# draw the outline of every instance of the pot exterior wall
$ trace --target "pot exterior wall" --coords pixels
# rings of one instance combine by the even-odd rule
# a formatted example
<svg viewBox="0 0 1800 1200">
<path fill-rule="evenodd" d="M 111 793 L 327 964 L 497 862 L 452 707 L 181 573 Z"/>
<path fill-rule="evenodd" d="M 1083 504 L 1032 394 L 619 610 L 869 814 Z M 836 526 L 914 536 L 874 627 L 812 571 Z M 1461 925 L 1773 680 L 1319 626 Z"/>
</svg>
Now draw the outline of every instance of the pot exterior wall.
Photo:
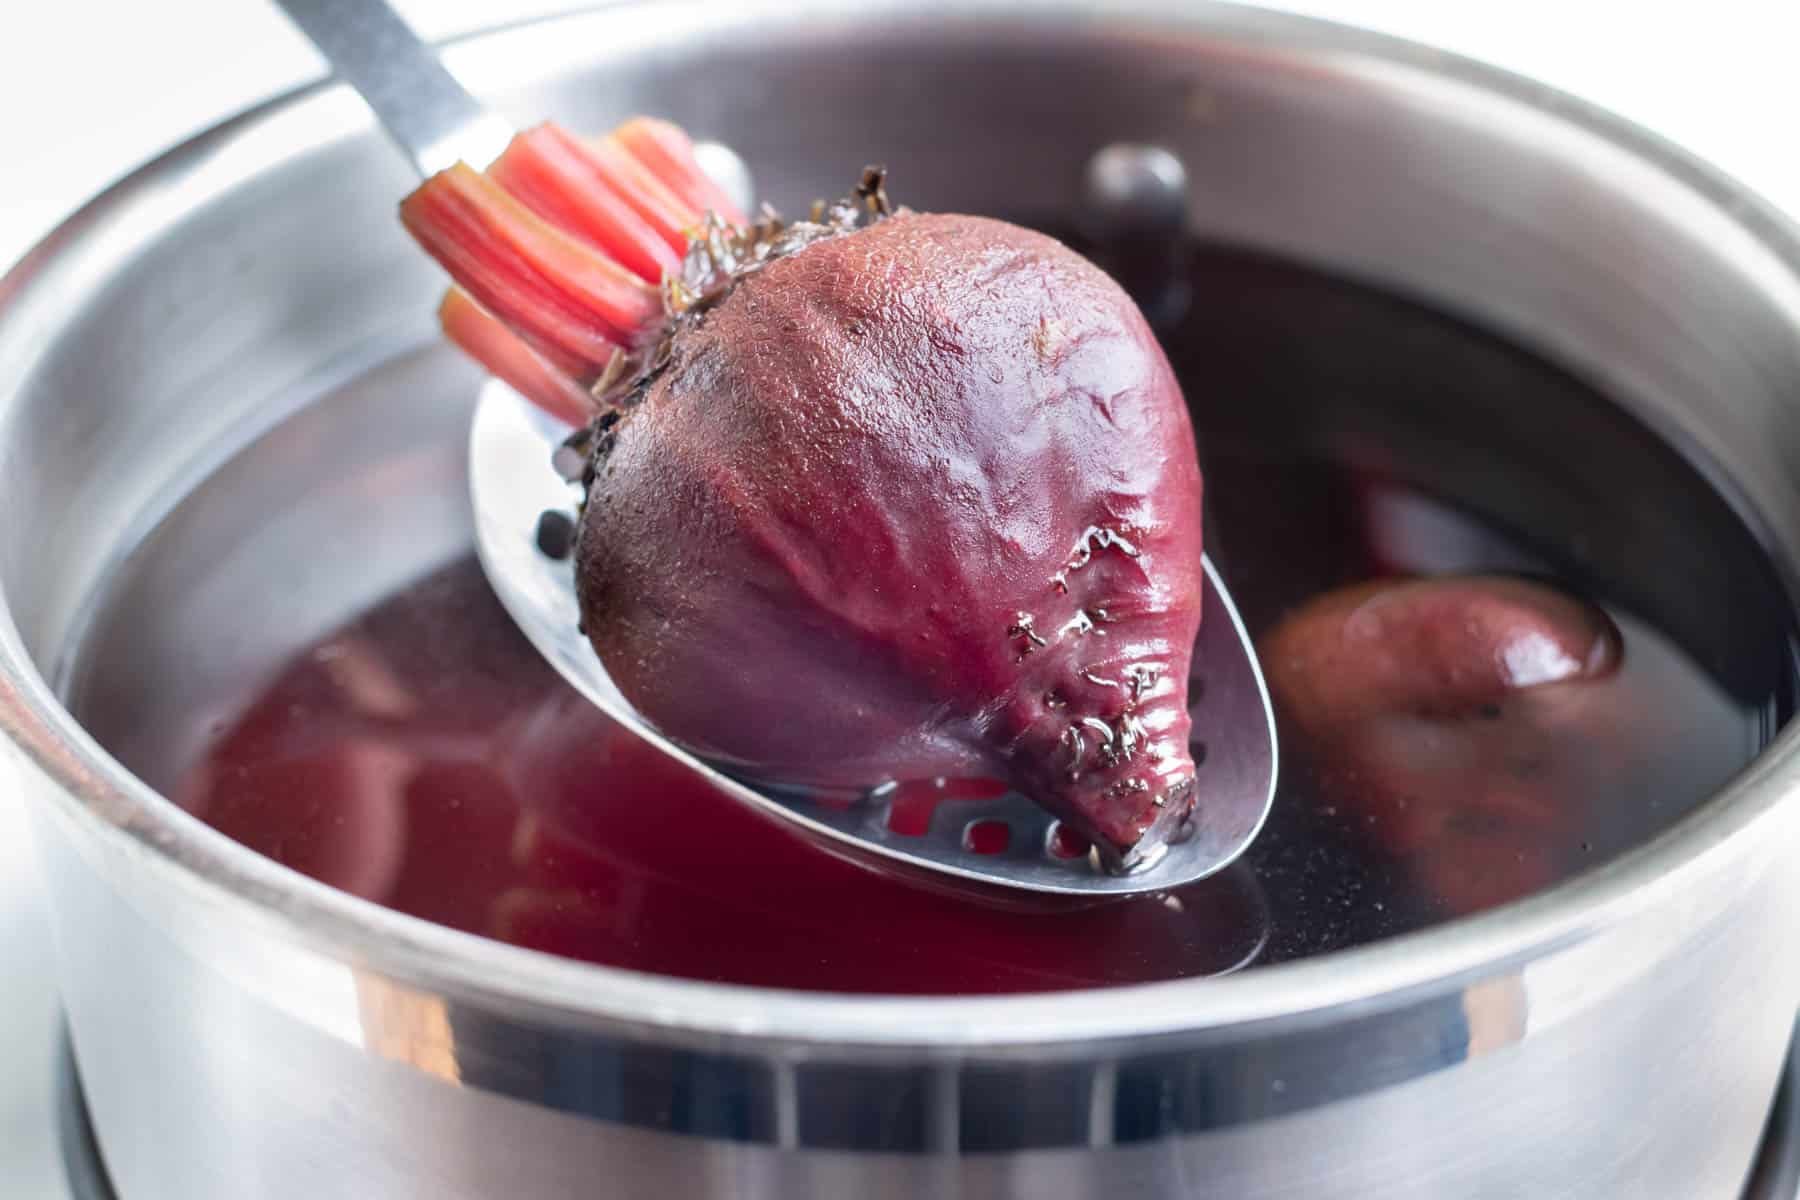
<svg viewBox="0 0 1800 1200">
<path fill-rule="evenodd" d="M 797 998 L 723 999 L 705 985 L 666 980 L 662 998 L 713 1032 L 675 1035 L 663 1009 L 613 1004 L 625 974 L 569 963 L 560 975 L 498 945 L 434 939 L 462 986 L 431 990 L 402 969 L 424 937 L 258 862 L 145 792 L 42 695 L 133 526 L 152 516 L 233 429 L 392 341 L 418 345 L 441 281 L 390 219 L 406 173 L 341 88 L 287 103 L 206 136 L 77 217 L 0 289 L 0 722 L 62 783 L 31 767 L 25 784 L 61 946 L 69 1022 L 99 1137 L 123 1197 L 143 1197 L 809 1197 L 1212 1195 L 1248 1199 L 1729 1198 L 1749 1165 L 1799 998 L 1791 793 L 1800 787 L 1791 737 L 1668 843 L 1692 855 L 1675 881 L 1633 865 L 1633 890 L 1551 951 L 1399 995 L 1355 974 L 1360 1002 L 1275 1018 L 1220 1021 L 1207 981 L 1118 1003 L 1116 1027 L 1192 1031 L 1088 1040 L 1074 1033 L 959 1051 L 941 1023 L 870 1049 L 840 1031 L 741 1037 L 737 1021 L 800 1011 Z M 1800 440 L 1791 410 L 1800 367 L 1800 241 L 1748 197 L 1636 133 L 1452 59 L 1268 12 L 1134 0 L 1098 23 L 1085 3 L 866 3 L 831 16 L 813 1 L 779 6 L 663 6 L 614 38 L 613 10 L 470 42 L 457 59 L 523 117 L 553 111 L 578 128 L 643 109 L 709 129 L 756 163 L 788 211 L 841 186 L 876 134 L 922 191 L 968 211 L 1006 211 L 1022 194 L 1066 207 L 1091 150 L 1125 133 L 1174 147 L 1195 174 L 1194 225 L 1204 236 L 1282 253 L 1466 314 L 1626 397 L 1649 426 L 1705 456 L 1789 583 L 1800 576 Z M 1648 600 L 1708 662 L 1728 665 L 1792 615 L 1782 601 L 1721 585 L 1719 538 L 1625 487 L 1593 490 L 1598 550 L 1643 555 Z M 245 634 L 301 637 L 327 610 L 302 591 L 273 598 Z M 430 555 L 466 536 L 438 505 L 393 540 Z M 503 962 L 595 989 L 551 1002 L 503 971 L 475 980 L 476 964 Z M 143 648 L 144 679 L 165 679 L 153 650 L 192 659 L 204 641 Z M 1520 491 L 1508 523 L 1543 528 L 1542 496 Z M 173 725 L 204 723 L 190 697 L 161 693 Z M 967 128 L 981 115 L 980 159 L 941 130 Z M 1069 1013 L 1086 1002 L 1067 996 L 1005 1010 Z M 1411 940 L 1409 953 L 1438 954 L 1445 929 Z M 1495 941 L 1513 911 L 1478 918 Z M 1219 986 L 1254 989 L 1259 970 Z M 1582 473 L 1605 450 L 1583 444 Z"/>
<path fill-rule="evenodd" d="M 1792 945 L 1796 886 L 1771 858 L 1705 896 L 1675 897 L 1594 939 L 1440 997 L 1320 1032 L 1361 1056 L 1408 1080 L 1310 1106 L 1307 1067 L 1322 1068 L 1316 1042 L 1295 1037 L 1052 1062 L 974 1057 L 897 1064 L 890 1055 L 814 1068 L 792 1053 L 707 1052 L 562 1026 L 412 989 L 249 928 L 120 844 L 93 842 L 40 803 L 35 827 L 61 946 L 64 996 L 83 1080 L 106 1161 L 123 1196 L 441 1198 L 616 1196 L 919 1197 L 1233 1196 L 1245 1200 L 1439 1200 L 1443 1197 L 1728 1197 L 1742 1186 L 1769 1106 L 1800 991 Z M 31 788 L 54 786 L 30 770 Z"/>
</svg>

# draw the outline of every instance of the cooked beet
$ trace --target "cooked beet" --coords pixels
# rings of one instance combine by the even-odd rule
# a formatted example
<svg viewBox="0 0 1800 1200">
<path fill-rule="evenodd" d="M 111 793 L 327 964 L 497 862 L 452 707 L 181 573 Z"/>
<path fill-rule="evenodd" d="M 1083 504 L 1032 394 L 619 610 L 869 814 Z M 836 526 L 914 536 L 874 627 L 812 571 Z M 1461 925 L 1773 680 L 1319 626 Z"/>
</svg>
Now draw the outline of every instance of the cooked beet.
<svg viewBox="0 0 1800 1200">
<path fill-rule="evenodd" d="M 1549 881 L 1555 865 L 1526 850 L 1568 839 L 1552 832 L 1571 828 L 1580 814 L 1564 811 L 1565 797 L 1587 791 L 1580 784 L 1598 756 L 1622 758 L 1632 708 L 1615 685 L 1623 651 L 1619 631 L 1600 609 L 1543 585 L 1513 578 L 1470 576 L 1364 583 L 1327 593 L 1292 613 L 1262 639 L 1259 649 L 1280 719 L 1311 749 L 1311 762 L 1292 756 L 1284 769 L 1309 773 L 1322 800 L 1357 815 L 1386 852 L 1423 866 L 1431 890 L 1454 911 L 1471 911 L 1524 894 Z"/>
<path fill-rule="evenodd" d="M 848 202 L 795 225 L 706 226 L 665 290 L 666 317 L 634 331 L 620 327 L 637 304 L 584 225 L 547 226 L 575 207 L 565 198 L 531 201 L 537 216 L 467 169 L 432 180 L 403 209 L 409 225 L 465 287 L 459 340 L 548 408 L 566 410 L 567 382 L 589 385 L 609 403 L 578 442 L 591 455 L 577 549 L 578 590 L 587 634 L 618 687 L 658 729 L 701 754 L 768 781 L 845 789 L 932 775 L 1000 775 L 1120 858 L 1175 831 L 1195 800 L 1185 688 L 1201 602 L 1201 483 L 1190 421 L 1175 377 L 1135 305 L 1103 272 L 1049 237 L 978 216 L 889 213 L 877 173 L 859 191 L 871 224 Z M 502 161 L 499 182 L 536 177 L 524 138 Z M 554 148 L 565 184 L 582 142 L 537 138 Z"/>
</svg>

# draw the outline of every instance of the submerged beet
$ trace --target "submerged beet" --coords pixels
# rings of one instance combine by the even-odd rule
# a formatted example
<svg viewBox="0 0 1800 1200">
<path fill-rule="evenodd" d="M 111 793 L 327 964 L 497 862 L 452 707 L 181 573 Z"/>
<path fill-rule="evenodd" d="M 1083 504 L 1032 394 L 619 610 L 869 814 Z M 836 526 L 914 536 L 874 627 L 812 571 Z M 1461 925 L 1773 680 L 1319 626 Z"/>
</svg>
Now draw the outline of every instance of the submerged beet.
<svg viewBox="0 0 1800 1200">
<path fill-rule="evenodd" d="M 619 689 L 658 729 L 697 752 L 763 779 L 854 789 L 916 776 L 998 774 L 1099 842 L 1115 862 L 1175 831 L 1195 800 L 1185 687 L 1201 604 L 1201 483 L 1189 417 L 1173 373 L 1135 305 L 1104 273 L 1048 236 L 974 216 L 889 213 L 875 175 L 860 194 L 876 219 L 863 225 L 849 204 L 796 225 L 709 226 L 665 288 L 666 316 L 633 332 L 619 326 L 637 302 L 605 272 L 568 266 L 583 229 L 539 230 L 466 178 L 431 182 L 407 203 L 408 224 L 498 321 L 464 344 L 547 406 L 566 410 L 568 389 L 546 375 L 591 385 L 610 402 L 578 441 L 590 454 L 576 559 L 584 628 Z M 510 255 L 483 251 L 468 212 L 482 212 Z M 500 182 L 524 175 L 516 145 Z M 584 271 L 594 281 L 583 289 L 556 282 Z M 496 289 L 480 268 L 519 280 Z"/>
<path fill-rule="evenodd" d="M 1636 704 L 1619 683 L 1623 648 L 1620 632 L 1601 609 L 1541 584 L 1505 577 L 1465 576 L 1368 583 L 1325 593 L 1289 615 L 1259 642 L 1277 713 L 1310 752 L 1293 756 L 1286 768 L 1311 779 L 1320 800 L 1359 815 L 1384 852 L 1427 865 L 1429 889 L 1455 912 L 1474 911 L 1548 884 L 1557 865 L 1529 849 L 1563 841 L 1582 814 L 1568 809 L 1566 797 L 1592 792 L 1583 780 L 1628 758 Z"/>
</svg>

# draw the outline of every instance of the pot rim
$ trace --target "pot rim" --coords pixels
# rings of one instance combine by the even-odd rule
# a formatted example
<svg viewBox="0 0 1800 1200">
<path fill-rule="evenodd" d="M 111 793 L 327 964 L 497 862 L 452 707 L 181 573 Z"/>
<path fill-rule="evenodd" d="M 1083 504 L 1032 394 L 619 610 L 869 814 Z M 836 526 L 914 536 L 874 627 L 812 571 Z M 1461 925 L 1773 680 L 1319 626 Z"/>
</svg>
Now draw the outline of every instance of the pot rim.
<svg viewBox="0 0 1800 1200">
<path fill-rule="evenodd" d="M 0 594 L 0 728 L 56 785 L 46 807 L 179 888 L 293 945 L 435 992 L 576 1025 L 627 1028 L 673 1038 L 850 1048 L 966 1050 L 1057 1046 L 1175 1034 L 1204 1038 L 1251 1025 L 1274 1032 L 1458 989 L 1590 937 L 1752 855 L 1790 815 L 1784 802 L 1800 785 L 1800 722 L 1787 729 L 1715 796 L 1648 843 L 1556 887 L 1493 910 L 1352 949 L 1230 976 L 1005 997 L 895 997 L 788 991 L 657 976 L 552 956 L 436 925 L 338 891 L 269 860 L 213 830 L 132 776 L 77 724 L 28 655 L 4 594 Z M 86 289 L 121 264 L 191 197 L 214 194 L 307 148 L 367 133 L 371 122 L 343 87 L 326 80 L 267 101 L 188 139 L 120 179 L 61 223 L 0 279 L 0 442 L 8 420 L 8 400 L 31 370 L 34 351 Z M 1228 4 L 1185 5 L 1138 0 L 1106 16 L 1112 28 L 1134 19 L 1199 35 L 1331 51 L 1529 110 L 1638 158 L 1747 232 L 1771 267 L 1800 280 L 1800 232 L 1779 211 L 1721 172 L 1623 118 L 1521 76 L 1407 41 L 1308 17 Z M 445 52 L 464 79 L 498 90 L 589 41 L 575 31 L 635 4 L 621 1 L 458 37 Z M 995 0 L 858 0 L 854 11 L 872 23 L 895 20 L 1058 22 L 1065 29 L 1095 16 L 1077 0 L 1040 0 L 1026 7 Z M 725 23 L 798 20 L 837 4 L 756 2 L 723 13 L 683 4 L 713 34 Z"/>
</svg>

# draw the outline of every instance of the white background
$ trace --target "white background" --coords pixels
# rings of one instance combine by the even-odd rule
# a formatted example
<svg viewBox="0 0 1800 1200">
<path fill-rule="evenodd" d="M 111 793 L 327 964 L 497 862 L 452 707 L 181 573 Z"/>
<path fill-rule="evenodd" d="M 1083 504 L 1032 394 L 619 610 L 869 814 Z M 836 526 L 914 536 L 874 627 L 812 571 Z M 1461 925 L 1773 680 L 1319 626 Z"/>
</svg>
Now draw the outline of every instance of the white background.
<svg viewBox="0 0 1800 1200">
<path fill-rule="evenodd" d="M 121 173 L 208 123 L 319 74 L 323 65 L 268 0 L 0 0 L 0 266 L 10 263 L 64 214 Z M 1286 7 L 1413 37 L 1532 75 L 1620 112 L 1696 150 L 1800 216 L 1800 0 L 1716 0 L 1704 4 L 1623 0 L 1287 0 Z M 10 992 L 0 1024 L 0 1070 L 8 1082 L 27 1077 L 48 1081 L 51 1048 L 41 1034 L 54 999 L 27 849 L 4 757 L 0 757 L 0 979 L 33 985 Z M 55 1195 L 50 1124 L 36 1093 L 0 1087 L 0 1195 L 21 1200 Z M 429 37 L 571 7 L 537 0 L 397 0 L 397 6 Z"/>
<path fill-rule="evenodd" d="M 60 216 L 124 170 L 223 115 L 313 77 L 323 65 L 268 0 L 0 0 L 0 263 L 9 263 Z M 1586 96 L 1698 150 L 1793 212 L 1800 212 L 1800 0 L 1394 0 L 1286 0 L 1281 6 L 1395 32 L 1492 61 Z M 566 0 L 400 0 L 396 4 L 424 34 L 435 36 L 571 7 Z"/>
</svg>

